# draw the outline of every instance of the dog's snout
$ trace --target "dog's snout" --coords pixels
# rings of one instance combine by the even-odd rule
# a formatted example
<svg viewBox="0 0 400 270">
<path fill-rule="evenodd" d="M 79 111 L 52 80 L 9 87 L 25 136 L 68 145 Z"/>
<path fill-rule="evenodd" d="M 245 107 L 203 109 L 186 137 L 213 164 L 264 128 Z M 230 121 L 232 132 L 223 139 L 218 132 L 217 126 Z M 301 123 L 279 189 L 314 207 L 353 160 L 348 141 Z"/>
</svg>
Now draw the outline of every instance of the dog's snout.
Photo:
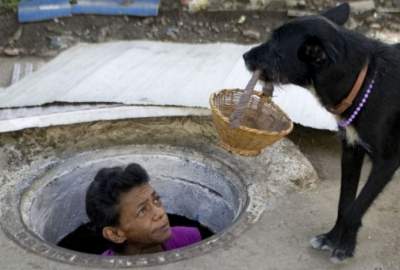
<svg viewBox="0 0 400 270">
<path fill-rule="evenodd" d="M 245 64 L 250 71 L 253 71 L 259 68 L 260 68 L 260 62 L 264 59 L 263 55 L 265 55 L 265 52 L 267 45 L 263 44 L 263 45 L 258 46 L 251 49 L 245 53 L 244 52 L 243 57 Z"/>
<path fill-rule="evenodd" d="M 244 62 L 247 68 L 251 71 L 255 69 L 255 64 L 253 60 L 252 53 L 252 51 L 249 51 L 243 54 L 243 56 Z"/>
</svg>

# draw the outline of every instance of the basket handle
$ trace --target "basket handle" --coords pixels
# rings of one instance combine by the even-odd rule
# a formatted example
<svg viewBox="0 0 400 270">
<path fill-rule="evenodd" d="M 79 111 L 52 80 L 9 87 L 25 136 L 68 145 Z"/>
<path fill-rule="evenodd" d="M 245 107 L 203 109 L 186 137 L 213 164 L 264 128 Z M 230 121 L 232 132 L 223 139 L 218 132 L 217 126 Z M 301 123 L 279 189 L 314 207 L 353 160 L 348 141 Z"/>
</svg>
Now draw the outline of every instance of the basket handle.
<svg viewBox="0 0 400 270">
<path fill-rule="evenodd" d="M 271 101 L 271 97 L 266 95 L 265 94 L 264 92 L 254 91 L 253 94 L 254 95 L 258 97 L 262 100 L 264 101 L 265 99 L 267 102 Z"/>
<path fill-rule="evenodd" d="M 272 98 L 274 89 L 273 83 L 272 82 L 268 82 L 266 83 L 265 83 L 263 87 L 262 92 L 265 96 Z"/>
<path fill-rule="evenodd" d="M 272 97 L 274 89 L 272 82 L 269 82 L 265 84 L 262 90 L 262 92 L 254 91 L 253 94 L 257 96 L 261 99 L 263 103 L 266 102 L 270 103 L 272 101 Z"/>
<path fill-rule="evenodd" d="M 265 84 L 262 90 L 262 92 L 254 92 L 254 94 L 260 98 L 260 102 L 258 103 L 257 110 L 257 115 L 259 115 L 261 113 L 262 109 L 262 104 L 271 103 L 272 101 L 272 97 L 274 89 L 272 82 L 269 82 Z"/>
<path fill-rule="evenodd" d="M 245 88 L 245 89 L 242 95 L 240 96 L 239 101 L 234 111 L 231 115 L 229 121 L 230 119 L 230 127 L 233 128 L 237 128 L 239 127 L 245 110 L 248 104 L 254 88 L 261 74 L 261 70 L 256 70 Z"/>
</svg>

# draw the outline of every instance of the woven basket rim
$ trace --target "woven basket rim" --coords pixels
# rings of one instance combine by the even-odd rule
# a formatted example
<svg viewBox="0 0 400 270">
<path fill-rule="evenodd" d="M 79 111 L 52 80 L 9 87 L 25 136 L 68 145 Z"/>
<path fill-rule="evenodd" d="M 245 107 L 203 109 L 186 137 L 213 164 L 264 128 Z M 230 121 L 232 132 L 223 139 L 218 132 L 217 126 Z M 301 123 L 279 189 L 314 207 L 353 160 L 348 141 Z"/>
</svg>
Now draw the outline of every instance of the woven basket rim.
<svg viewBox="0 0 400 270">
<path fill-rule="evenodd" d="M 279 111 L 281 113 L 289 120 L 289 127 L 286 129 L 278 132 L 276 131 L 269 131 L 251 128 L 243 125 L 239 125 L 238 129 L 249 132 L 262 135 L 276 135 L 285 136 L 291 132 L 293 128 L 293 124 L 292 120 L 288 117 L 286 113 L 279 108 L 271 99 L 270 101 Z M 224 116 L 216 106 L 214 100 L 216 96 L 222 94 L 223 92 L 227 92 L 238 91 L 243 92 L 243 90 L 236 88 L 234 89 L 223 89 L 219 91 L 213 92 L 210 96 L 209 102 L 211 107 L 211 110 L 220 118 L 226 123 L 229 125 L 230 122 L 228 117 Z"/>
</svg>

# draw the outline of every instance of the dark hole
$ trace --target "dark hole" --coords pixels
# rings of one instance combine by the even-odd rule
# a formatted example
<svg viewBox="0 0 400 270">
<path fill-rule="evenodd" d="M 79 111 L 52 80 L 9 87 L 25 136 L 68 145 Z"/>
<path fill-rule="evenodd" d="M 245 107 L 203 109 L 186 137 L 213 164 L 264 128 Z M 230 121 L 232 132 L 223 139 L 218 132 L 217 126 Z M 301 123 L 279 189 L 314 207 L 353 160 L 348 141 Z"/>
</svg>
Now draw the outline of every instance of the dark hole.
<svg viewBox="0 0 400 270">
<path fill-rule="evenodd" d="M 203 239 L 213 236 L 214 234 L 209 228 L 196 221 L 189 219 L 183 216 L 172 214 L 168 214 L 169 219 L 171 227 L 172 226 L 183 226 L 196 227 L 198 228 Z"/>
<path fill-rule="evenodd" d="M 114 245 L 93 231 L 90 226 L 90 223 L 86 223 L 81 225 L 62 239 L 57 245 L 61 247 L 80 252 L 88 253 L 93 254 L 100 254 Z M 198 228 L 203 239 L 213 236 L 214 234 L 210 229 L 196 221 L 186 218 L 186 217 L 174 214 L 168 214 L 169 220 L 171 226 L 183 226 L 196 227 Z"/>
</svg>

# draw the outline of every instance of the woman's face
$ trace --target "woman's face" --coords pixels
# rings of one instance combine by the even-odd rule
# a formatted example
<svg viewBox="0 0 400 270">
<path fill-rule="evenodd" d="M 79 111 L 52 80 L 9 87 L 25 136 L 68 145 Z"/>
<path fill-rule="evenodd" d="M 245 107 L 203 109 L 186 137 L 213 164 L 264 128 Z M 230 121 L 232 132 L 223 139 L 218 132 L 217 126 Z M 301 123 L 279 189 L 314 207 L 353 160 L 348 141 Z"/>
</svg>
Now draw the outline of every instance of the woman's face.
<svg viewBox="0 0 400 270">
<path fill-rule="evenodd" d="M 160 244 L 166 241 L 171 236 L 171 232 L 168 218 L 160 200 L 159 196 L 151 186 L 146 183 L 127 192 L 122 194 L 120 198 L 119 210 L 120 216 L 119 223 L 116 227 L 119 235 L 123 237 L 128 244 L 141 245 L 143 246 L 155 244 Z"/>
</svg>

